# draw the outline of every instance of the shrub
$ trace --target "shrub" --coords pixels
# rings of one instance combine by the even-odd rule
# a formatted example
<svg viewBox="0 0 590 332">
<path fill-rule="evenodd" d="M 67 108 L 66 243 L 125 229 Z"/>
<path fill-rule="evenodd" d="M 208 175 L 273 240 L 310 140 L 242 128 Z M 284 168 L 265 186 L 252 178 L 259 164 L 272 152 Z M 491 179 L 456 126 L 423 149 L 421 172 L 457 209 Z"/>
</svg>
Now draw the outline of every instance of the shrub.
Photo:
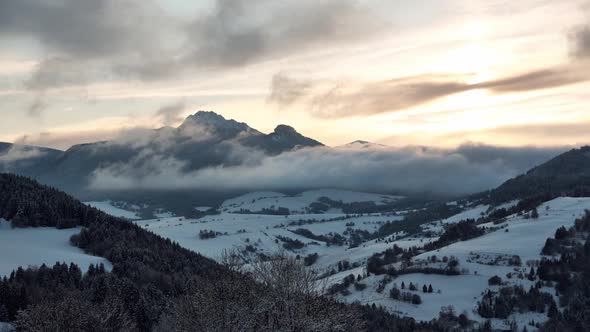
<svg viewBox="0 0 590 332">
<path fill-rule="evenodd" d="M 491 285 L 500 285 L 502 284 L 502 280 L 500 276 L 495 275 L 488 280 L 488 284 Z"/>
</svg>

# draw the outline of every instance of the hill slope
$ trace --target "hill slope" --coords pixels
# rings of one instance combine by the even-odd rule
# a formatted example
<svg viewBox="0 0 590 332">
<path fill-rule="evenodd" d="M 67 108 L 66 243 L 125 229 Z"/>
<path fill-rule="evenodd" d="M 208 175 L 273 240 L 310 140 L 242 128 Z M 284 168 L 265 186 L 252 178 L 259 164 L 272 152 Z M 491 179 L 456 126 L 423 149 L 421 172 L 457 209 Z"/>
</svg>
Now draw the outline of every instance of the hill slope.
<svg viewBox="0 0 590 332">
<path fill-rule="evenodd" d="M 538 195 L 543 195 L 555 197 L 563 194 L 576 195 L 590 195 L 590 146 L 586 146 L 578 149 L 573 149 L 558 156 L 530 170 L 525 174 L 509 180 L 490 192 L 490 196 L 495 203 L 500 203 L 516 199 L 520 199 Z"/>
</svg>

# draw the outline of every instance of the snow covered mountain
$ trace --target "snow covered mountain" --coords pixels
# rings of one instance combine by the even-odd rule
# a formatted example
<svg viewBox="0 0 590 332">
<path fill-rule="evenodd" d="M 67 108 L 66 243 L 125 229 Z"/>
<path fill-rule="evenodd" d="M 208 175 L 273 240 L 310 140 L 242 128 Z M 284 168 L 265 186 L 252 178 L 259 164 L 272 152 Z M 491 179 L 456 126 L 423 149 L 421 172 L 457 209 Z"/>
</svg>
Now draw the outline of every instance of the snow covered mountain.
<svg viewBox="0 0 590 332">
<path fill-rule="evenodd" d="M 361 140 L 356 140 L 354 141 L 346 144 L 342 146 L 343 148 L 364 149 L 387 148 L 386 147 L 388 146 L 384 145 L 375 143 L 367 141 Z"/>
</svg>

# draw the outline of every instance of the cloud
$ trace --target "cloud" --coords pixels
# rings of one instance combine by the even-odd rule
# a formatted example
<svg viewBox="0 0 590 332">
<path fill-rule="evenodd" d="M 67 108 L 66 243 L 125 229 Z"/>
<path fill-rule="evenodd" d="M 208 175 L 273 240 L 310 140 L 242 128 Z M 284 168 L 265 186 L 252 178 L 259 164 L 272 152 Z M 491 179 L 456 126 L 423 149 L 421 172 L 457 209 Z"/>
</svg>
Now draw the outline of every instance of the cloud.
<svg viewBox="0 0 590 332">
<path fill-rule="evenodd" d="M 570 35 L 570 40 L 573 45 L 573 50 L 572 54 L 577 58 L 582 59 L 586 59 L 590 58 L 590 25 L 585 25 L 587 26 L 582 26 L 575 29 Z"/>
<path fill-rule="evenodd" d="M 24 160 L 40 157 L 46 154 L 38 148 L 27 146 L 17 145 L 12 145 L 12 147 L 6 151 L 0 154 L 0 164 L 8 164 Z"/>
<path fill-rule="evenodd" d="M 210 11 L 205 10 L 188 17 L 168 15 L 155 0 L 72 0 L 50 1 L 26 0 L 6 0 L 0 2 L 0 36 L 32 40 L 38 43 L 47 57 L 25 83 L 26 87 L 34 91 L 71 85 L 82 85 L 90 82 L 122 79 L 160 80 L 185 75 L 215 67 L 231 68 L 301 52 L 315 46 L 355 40 L 372 33 L 378 28 L 367 7 L 352 0 L 311 2 L 303 1 L 278 2 L 267 0 L 244 1 L 232 0 L 217 0 Z M 306 24 L 301 24 L 301 18 L 305 18 Z"/>
<path fill-rule="evenodd" d="M 35 134 L 25 135 L 18 138 L 15 143 L 21 144 L 42 146 L 56 149 L 65 150 L 74 145 L 84 143 L 102 141 L 116 137 L 120 134 L 121 129 L 95 129 L 93 130 L 72 131 L 62 132 L 55 132 L 48 131 Z"/>
<path fill-rule="evenodd" d="M 590 68 L 587 64 L 576 63 L 558 67 L 538 70 L 470 85 L 464 81 L 464 77 L 451 75 L 422 75 L 391 80 L 365 83 L 358 87 L 350 87 L 338 82 L 329 91 L 309 93 L 307 99 L 311 106 L 311 112 L 315 115 L 321 117 L 338 117 L 367 114 L 375 114 L 403 110 L 424 104 L 449 95 L 472 90 L 485 89 L 494 93 L 506 93 L 530 91 L 554 88 L 590 80 L 590 77 L 586 73 Z M 303 90 L 299 90 L 300 95 Z"/>
<path fill-rule="evenodd" d="M 28 115 L 32 117 L 36 117 L 40 116 L 43 110 L 44 110 L 47 105 L 43 98 L 43 94 L 38 94 L 40 95 L 35 96 L 34 100 L 30 103 L 26 110 Z"/>
<path fill-rule="evenodd" d="M 326 92 L 313 95 L 310 100 L 313 114 L 322 117 L 338 117 L 362 114 L 375 114 L 406 109 L 452 94 L 467 90 L 467 84 L 451 81 L 436 81 L 433 77 L 431 82 L 429 76 L 418 76 L 408 78 L 366 83 L 357 88 L 350 88 L 344 85 L 337 85 Z"/>
<path fill-rule="evenodd" d="M 31 90 L 38 91 L 44 91 L 49 88 L 56 88 L 68 86 L 85 83 L 88 81 L 89 66 L 82 61 L 61 57 L 54 57 L 43 60 L 39 63 L 32 75 L 25 83 L 25 87 Z"/>
<path fill-rule="evenodd" d="M 73 0 L 51 1 L 25 0 L 5 0 L 0 3 L 0 34 L 35 38 L 50 51 L 61 54 L 66 54 L 76 58 L 93 59 L 99 57 L 138 52 L 150 47 L 153 42 L 153 36 L 148 33 L 154 30 L 153 25 L 159 23 L 155 20 L 159 15 L 157 8 L 149 5 L 149 1 L 127 0 Z"/>
<path fill-rule="evenodd" d="M 313 84 L 311 80 L 293 78 L 283 73 L 276 73 L 272 79 L 270 89 L 270 94 L 268 98 L 269 103 L 274 103 L 282 107 L 289 106 L 307 94 Z"/>
<path fill-rule="evenodd" d="M 313 2 L 307 1 L 280 2 L 267 0 L 244 1 L 234 0 L 218 0 L 214 11 L 208 15 L 200 16 L 188 26 L 187 30 L 191 40 L 196 47 L 191 56 L 196 64 L 217 67 L 232 67 L 264 60 L 274 57 L 288 55 L 320 45 L 332 44 L 359 39 L 377 31 L 379 27 L 369 10 L 355 1 L 326 0 Z"/>
<path fill-rule="evenodd" d="M 323 147 L 302 149 L 270 157 L 259 154 L 254 155 L 235 146 L 236 159 L 248 157 L 247 161 L 231 166 L 206 167 L 195 171 L 186 171 L 186 161 L 169 157 L 155 156 L 139 167 L 132 164 L 118 164 L 98 169 L 93 174 L 91 188 L 105 190 L 147 189 L 152 190 L 167 189 L 198 189 L 224 191 L 229 190 L 274 190 L 328 188 L 388 192 L 430 192 L 444 194 L 461 194 L 477 192 L 495 187 L 504 181 L 548 159 L 562 150 L 558 149 L 524 148 L 504 148 L 470 144 L 451 150 L 420 148 L 400 148 L 356 149 Z"/>
<path fill-rule="evenodd" d="M 590 80 L 590 78 L 586 73 L 590 68 L 589 66 L 582 64 L 574 64 L 559 67 L 534 71 L 505 78 L 484 82 L 478 84 L 470 85 L 468 90 L 483 88 L 499 93 L 508 92 L 513 92 L 530 91 L 558 87 L 573 84 Z"/>
<path fill-rule="evenodd" d="M 522 142 L 535 142 L 535 144 L 545 146 L 566 146 L 590 144 L 590 133 L 587 128 L 590 128 L 590 122 L 586 121 L 581 121 L 576 123 L 572 122 L 560 123 L 537 123 L 503 126 L 492 128 L 467 131 L 462 131 L 446 134 L 436 137 L 436 141 L 452 144 L 458 141 L 472 140 L 473 141 L 489 141 L 493 139 L 499 144 L 513 145 Z M 390 138 L 384 141 L 393 141 L 394 138 Z"/>
<path fill-rule="evenodd" d="M 155 114 L 157 118 L 161 119 L 164 126 L 171 126 L 176 124 L 183 120 L 183 112 L 186 108 L 185 102 L 178 102 L 173 104 L 172 104 L 161 107 Z"/>
</svg>

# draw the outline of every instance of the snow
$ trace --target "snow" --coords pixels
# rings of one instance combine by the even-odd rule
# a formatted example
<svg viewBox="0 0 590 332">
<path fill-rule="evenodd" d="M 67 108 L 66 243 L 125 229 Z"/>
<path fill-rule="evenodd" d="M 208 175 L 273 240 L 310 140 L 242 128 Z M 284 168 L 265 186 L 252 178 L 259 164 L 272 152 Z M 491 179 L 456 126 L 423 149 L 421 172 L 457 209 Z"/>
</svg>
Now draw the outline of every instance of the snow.
<svg viewBox="0 0 590 332">
<path fill-rule="evenodd" d="M 541 260 L 540 253 L 546 239 L 553 236 L 556 229 L 562 226 L 569 227 L 590 207 L 590 198 L 575 198 L 561 197 L 538 206 L 539 219 L 528 219 L 515 215 L 507 217 L 505 222 L 499 225 L 485 224 L 479 227 L 492 227 L 496 229 L 478 238 L 452 244 L 435 251 L 423 253 L 413 258 L 415 266 L 446 266 L 446 263 L 429 263 L 426 258 L 436 255 L 440 260 L 444 256 L 458 258 L 463 274 L 456 276 L 414 273 L 397 277 L 380 294 L 375 291 L 383 276 L 368 276 L 361 281 L 368 285 L 364 291 L 356 291 L 352 285 L 350 296 L 338 296 L 341 301 L 379 304 L 393 312 L 420 320 L 428 320 L 438 317 L 441 307 L 452 305 L 457 315 L 466 312 L 471 320 L 484 321 L 475 311 L 482 294 L 489 288 L 497 290 L 498 286 L 488 286 L 488 278 L 498 274 L 507 285 L 521 285 L 527 288 L 534 283 L 518 275 L 529 273 L 527 263 Z M 317 235 L 341 234 L 350 229 L 373 232 L 386 222 L 403 222 L 403 215 L 374 214 L 349 216 L 341 213 L 309 214 L 294 214 L 283 216 L 232 213 L 225 211 L 218 215 L 212 215 L 197 219 L 169 218 L 158 220 L 144 220 L 135 222 L 146 229 L 177 242 L 183 247 L 219 260 L 224 250 L 234 248 L 243 251 L 248 246 L 255 249 L 256 253 L 272 254 L 281 248 L 282 242 L 277 240 L 277 235 L 299 240 L 306 245 L 302 248 L 285 253 L 304 256 L 315 252 L 320 256 L 312 268 L 321 273 L 337 269 L 338 263 L 345 260 L 350 263 L 351 269 L 326 277 L 323 281 L 328 285 L 340 281 L 349 274 L 366 275 L 366 262 L 369 257 L 390 248 L 395 244 L 402 248 L 419 247 L 438 238 L 417 234 L 408 236 L 402 232 L 385 240 L 369 240 L 355 247 L 328 245 L 321 241 L 317 241 L 292 233 L 299 228 L 307 229 Z M 247 194 L 225 202 L 223 207 L 228 210 L 247 208 L 253 211 L 276 206 L 303 208 L 320 197 L 330 195 L 331 199 L 347 202 L 371 199 L 376 202 L 382 199 L 381 195 L 371 194 L 346 197 L 350 192 L 323 190 L 305 192 L 294 197 L 274 192 L 260 192 Z M 476 219 L 490 210 L 488 205 L 476 205 L 448 218 L 426 225 L 424 229 L 442 231 L 445 224 L 451 224 L 466 219 Z M 417 284 L 423 303 L 419 305 L 389 299 L 389 291 L 394 284 L 401 285 L 402 281 L 408 286 L 410 282 Z M 535 313 L 524 313 L 511 316 L 521 328 L 532 318 L 539 323 L 546 317 Z M 199 239 L 199 230 L 211 230 L 221 233 L 215 239 Z M 522 266 L 510 266 L 506 260 L 517 254 L 522 262 Z M 421 289 L 424 284 L 433 286 L 435 292 L 424 294 Z M 499 327 L 505 326 L 507 321 L 497 320 L 492 323 Z M 517 201 L 507 203 L 501 207 L 512 207 Z M 501 262 L 492 266 L 491 263 L 499 258 Z M 509 273 L 514 276 L 509 279 L 505 276 Z"/>
<path fill-rule="evenodd" d="M 509 209 L 517 205 L 520 201 L 520 200 L 516 199 L 518 200 L 513 200 L 502 204 L 495 207 L 496 210 L 503 209 L 501 208 L 508 209 Z"/>
<path fill-rule="evenodd" d="M 110 215 L 131 220 L 135 220 L 140 219 L 136 212 L 131 211 L 122 209 L 115 206 L 113 204 L 111 201 L 93 201 L 89 202 L 85 202 L 85 204 L 98 209 Z"/>
<path fill-rule="evenodd" d="M 540 215 L 538 219 L 527 219 L 516 216 L 508 219 L 506 223 L 508 232 L 504 230 L 499 230 L 471 240 L 456 243 L 441 249 L 435 253 L 439 256 L 444 255 L 448 256 L 453 255 L 465 260 L 470 252 L 479 252 L 509 255 L 518 254 L 523 262 L 541 258 L 540 253 L 547 238 L 553 237 L 556 230 L 562 226 L 568 228 L 574 225 L 575 219 L 583 215 L 584 211 L 590 208 L 590 198 L 571 198 L 563 197 L 541 204 L 538 209 Z M 548 205 L 550 210 L 545 210 Z M 423 254 L 423 258 L 429 254 Z"/>
<path fill-rule="evenodd" d="M 487 210 L 488 210 L 489 206 L 487 205 L 479 205 L 477 206 L 472 208 L 450 217 L 443 220 L 442 221 L 443 224 L 452 224 L 467 219 L 477 219 L 484 215 Z"/>
<path fill-rule="evenodd" d="M 227 200 L 221 205 L 220 210 L 226 212 L 238 212 L 242 209 L 249 210 L 253 212 L 260 211 L 264 209 L 276 209 L 280 207 L 288 208 L 293 213 L 305 213 L 307 208 L 313 203 L 318 201 L 322 197 L 327 197 L 335 201 L 342 201 L 343 203 L 364 202 L 374 202 L 379 205 L 398 200 L 400 197 L 396 196 L 331 189 L 322 189 L 318 190 L 306 191 L 294 196 L 290 196 L 276 192 L 253 192 Z"/>
<path fill-rule="evenodd" d="M 521 272 L 527 273 L 530 268 L 526 265 L 527 261 L 539 261 L 542 257 L 540 253 L 547 238 L 553 237 L 556 229 L 562 226 L 571 227 L 577 218 L 583 215 L 585 210 L 590 208 L 590 198 L 575 198 L 563 197 L 541 204 L 538 208 L 540 215 L 538 219 L 527 219 L 517 216 L 511 216 L 505 223 L 495 226 L 508 226 L 477 238 L 452 244 L 435 251 L 424 253 L 413 258 L 414 263 L 423 264 L 428 257 L 435 255 L 440 259 L 444 256 L 458 258 L 461 269 L 466 269 L 467 273 L 459 276 L 431 275 L 417 273 L 399 276 L 390 283 L 382 294 L 374 292 L 382 276 L 371 276 L 362 281 L 370 286 L 362 292 L 352 291 L 352 295 L 340 298 L 349 302 L 376 303 L 402 315 L 413 317 L 418 320 L 429 320 L 437 317 L 442 306 L 452 305 L 458 314 L 466 311 L 471 319 L 482 321 L 475 311 L 477 303 L 486 289 L 495 287 L 488 286 L 487 281 L 491 276 L 498 275 L 509 285 L 523 285 L 526 289 L 534 283 L 525 278 L 521 279 L 516 276 Z M 388 298 L 390 290 L 394 283 L 400 286 L 402 281 L 408 286 L 410 281 L 419 285 L 417 294 L 421 296 L 423 303 L 419 305 L 410 304 Z M 486 257 L 508 256 L 519 255 L 523 265 L 519 267 L 504 265 L 485 265 Z M 538 322 L 546 320 L 546 316 L 533 313 L 511 315 L 521 329 L 531 318 Z M 435 293 L 425 294 L 420 290 L 423 284 L 432 284 Z M 485 208 L 483 206 L 472 209 L 469 213 L 475 214 Z M 460 217 L 455 216 L 446 220 L 459 220 L 467 215 L 463 212 Z M 509 279 L 505 275 L 510 272 L 515 275 Z M 501 327 L 503 322 L 499 321 L 494 323 Z M 474 255 L 480 255 L 481 259 L 474 259 Z M 348 275 L 343 273 L 342 277 Z M 440 289 L 441 293 L 436 292 Z"/>
<path fill-rule="evenodd" d="M 444 226 L 447 225 L 457 223 L 463 220 L 472 219 L 476 220 L 486 214 L 486 212 L 489 208 L 489 205 L 480 205 L 467 209 L 457 214 L 445 219 L 430 223 L 422 225 L 421 228 L 425 231 L 429 231 L 437 233 L 442 233 L 444 230 Z M 456 202 L 451 202 L 452 204 L 446 203 L 449 205 L 456 205 Z"/>
<path fill-rule="evenodd" d="M 479 278 L 469 275 L 451 276 L 418 273 L 399 276 L 386 286 L 384 291 L 380 294 L 375 291 L 379 282 L 384 276 L 370 276 L 361 281 L 369 286 L 363 291 L 352 291 L 351 295 L 339 298 L 348 302 L 358 301 L 364 304 L 372 304 L 381 305 L 400 315 L 412 317 L 418 320 L 428 321 L 437 317 L 443 306 L 453 305 L 457 313 L 468 312 L 470 317 L 474 316 L 473 311 L 474 305 L 481 296 L 482 289 L 487 288 L 487 279 Z M 423 304 L 417 305 L 391 299 L 388 295 L 395 284 L 403 292 L 408 292 L 420 295 Z M 424 284 L 433 286 L 433 293 L 423 293 L 421 288 Z M 408 289 L 410 282 L 417 286 L 418 291 L 412 291 Z M 407 289 L 401 289 L 402 281 Z"/>
<path fill-rule="evenodd" d="M 0 322 L 0 332 L 5 332 L 14 331 L 15 329 L 14 325 L 13 325 L 9 323 L 4 322 Z"/>
<path fill-rule="evenodd" d="M 155 212 L 154 215 L 157 218 L 171 218 L 175 217 L 175 214 L 171 212 L 167 211 L 158 211 L 160 212 Z"/>
<path fill-rule="evenodd" d="M 51 266 L 57 262 L 76 263 L 84 272 L 90 264 L 98 264 L 103 263 L 108 270 L 112 268 L 111 264 L 104 258 L 89 255 L 85 253 L 80 249 L 71 245 L 69 240 L 72 235 L 79 233 L 80 229 L 78 228 L 57 230 L 59 229 L 45 227 L 33 228 L 11 228 L 10 223 L 0 218 L 0 250 L 3 254 L 0 257 L 0 276 L 8 275 L 14 270 L 20 266 L 39 266 L 43 264 Z"/>
<path fill-rule="evenodd" d="M 282 242 L 277 240 L 277 236 L 300 240 L 307 245 L 303 248 L 288 253 L 303 255 L 316 253 L 320 256 L 314 267 L 323 271 L 328 270 L 336 266 L 339 261 L 347 260 L 351 263 L 355 262 L 363 263 L 373 254 L 384 250 L 392 245 L 384 242 L 368 241 L 355 248 L 350 248 L 346 245 L 342 246 L 328 245 L 321 241 L 317 241 L 292 233 L 299 228 L 310 230 L 317 235 L 325 235 L 329 233 L 336 233 L 341 234 L 349 228 L 372 232 L 378 229 L 380 225 L 388 221 L 400 221 L 402 217 L 382 215 L 378 214 L 349 217 L 341 213 L 333 214 L 309 214 L 282 216 L 251 214 L 242 214 L 222 213 L 218 215 L 212 215 L 197 219 L 171 218 L 156 220 L 147 220 L 135 221 L 136 224 L 161 236 L 178 242 L 181 246 L 214 259 L 220 259 L 224 250 L 235 248 L 243 251 L 247 245 L 255 247 L 258 253 L 273 254 L 281 248 Z M 199 239 L 200 230 L 209 230 L 222 233 L 216 237 L 211 239 Z M 416 245 L 423 239 L 401 240 L 400 246 Z M 298 225 L 289 225 L 290 223 L 315 219 L 315 223 Z M 332 220 L 338 218 L 342 220 Z"/>
</svg>

